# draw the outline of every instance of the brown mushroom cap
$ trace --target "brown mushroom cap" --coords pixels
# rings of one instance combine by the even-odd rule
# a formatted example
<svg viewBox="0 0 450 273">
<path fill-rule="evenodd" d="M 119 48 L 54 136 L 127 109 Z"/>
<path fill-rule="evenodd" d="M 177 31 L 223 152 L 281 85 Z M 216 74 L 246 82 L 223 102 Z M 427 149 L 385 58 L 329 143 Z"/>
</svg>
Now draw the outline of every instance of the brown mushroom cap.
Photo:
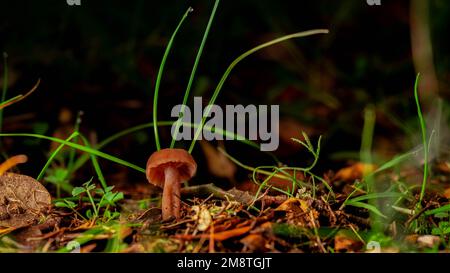
<svg viewBox="0 0 450 273">
<path fill-rule="evenodd" d="M 186 181 L 193 177 L 196 173 L 197 165 L 195 161 L 191 155 L 187 151 L 183 149 L 163 149 L 153 153 L 147 162 L 146 170 L 146 174 L 148 181 L 152 184 L 164 188 L 165 176 L 164 170 L 169 166 L 174 167 L 178 170 L 180 179 L 182 181 Z"/>
</svg>

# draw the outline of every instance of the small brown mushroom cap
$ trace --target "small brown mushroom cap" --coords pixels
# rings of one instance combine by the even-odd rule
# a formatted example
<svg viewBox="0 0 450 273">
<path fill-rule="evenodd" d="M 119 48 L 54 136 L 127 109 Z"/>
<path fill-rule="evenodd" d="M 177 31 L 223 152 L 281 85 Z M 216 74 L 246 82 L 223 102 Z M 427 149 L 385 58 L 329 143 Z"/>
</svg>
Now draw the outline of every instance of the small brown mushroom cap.
<svg viewBox="0 0 450 273">
<path fill-rule="evenodd" d="M 163 149 L 153 153 L 147 162 L 146 171 L 146 175 L 149 182 L 154 185 L 163 188 L 165 180 L 165 172 L 166 167 L 170 166 L 175 168 L 178 170 L 180 179 L 182 181 L 186 181 L 193 177 L 196 173 L 197 165 L 195 161 L 191 155 L 187 151 L 183 149 Z"/>
</svg>

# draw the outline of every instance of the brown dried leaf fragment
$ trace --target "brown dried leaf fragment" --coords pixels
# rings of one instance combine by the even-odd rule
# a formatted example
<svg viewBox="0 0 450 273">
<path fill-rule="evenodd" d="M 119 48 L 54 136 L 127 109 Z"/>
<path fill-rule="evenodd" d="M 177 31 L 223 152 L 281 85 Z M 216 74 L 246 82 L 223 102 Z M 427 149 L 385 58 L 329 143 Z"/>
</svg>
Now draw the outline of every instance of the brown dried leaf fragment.
<svg viewBox="0 0 450 273">
<path fill-rule="evenodd" d="M 335 178 L 337 180 L 350 181 L 354 181 L 354 180 L 363 178 L 366 175 L 376 170 L 377 166 L 373 164 L 367 164 L 360 162 L 358 162 L 348 167 L 344 168 L 340 170 L 336 173 Z"/>
</svg>

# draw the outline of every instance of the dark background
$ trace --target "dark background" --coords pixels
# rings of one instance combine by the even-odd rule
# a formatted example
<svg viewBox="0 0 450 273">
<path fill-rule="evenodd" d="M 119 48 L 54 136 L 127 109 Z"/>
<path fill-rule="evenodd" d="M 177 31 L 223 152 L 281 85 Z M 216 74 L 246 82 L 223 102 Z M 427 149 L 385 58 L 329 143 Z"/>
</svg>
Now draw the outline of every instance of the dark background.
<svg viewBox="0 0 450 273">
<path fill-rule="evenodd" d="M 413 87 L 416 71 L 412 59 L 410 13 L 410 0 L 382 1 L 382 6 L 369 6 L 364 0 L 332 1 L 271 1 L 251 0 L 239 1 L 221 0 L 197 73 L 192 93 L 208 99 L 226 68 L 235 57 L 258 44 L 286 34 L 316 28 L 329 28 L 330 34 L 292 40 L 260 52 L 239 64 L 228 79 L 218 100 L 217 104 L 279 104 L 282 116 L 280 149 L 276 153 L 286 164 L 305 165 L 310 158 L 288 138 L 300 136 L 300 130 L 304 130 L 315 140 L 323 134 L 324 140 L 319 170 L 337 169 L 353 157 L 338 156 L 344 152 L 359 152 L 364 110 L 367 105 L 375 105 L 377 113 L 375 149 L 386 157 L 413 147 L 414 143 L 408 140 L 411 132 L 418 132 L 413 95 Z M 0 50 L 8 53 L 9 82 L 8 97 L 24 92 L 32 86 L 39 77 L 42 81 L 40 87 L 31 97 L 5 110 L 4 132 L 34 132 L 53 136 L 64 124 L 60 121 L 62 109 L 71 113 L 70 124 L 80 109 L 84 112 L 81 130 L 92 139 L 102 140 L 114 133 L 132 126 L 152 121 L 152 101 L 155 79 L 165 47 L 172 32 L 189 5 L 195 9 L 180 30 L 167 63 L 160 92 L 159 120 L 168 120 L 172 106 L 181 102 L 195 56 L 214 1 L 210 0 L 186 1 L 131 1 L 81 0 L 81 6 L 68 6 L 65 1 L 20 1 L 0 1 Z M 448 26 L 449 6 L 446 0 L 429 0 L 430 25 L 436 73 L 439 81 L 439 90 L 430 90 L 424 95 L 425 99 L 440 96 L 448 100 L 449 67 Z M 105 151 L 141 166 L 154 150 L 153 130 L 149 129 L 122 139 L 108 146 Z M 31 159 L 22 171 L 31 175 L 37 174 L 44 163 L 49 149 L 49 143 L 44 141 L 5 138 L 4 147 L 8 154 L 26 153 Z M 253 166 L 270 163 L 272 158 L 236 142 L 226 142 L 230 154 Z M 109 176 L 122 167 L 100 160 Z M 170 130 L 161 128 L 162 146 L 170 144 Z M 204 168 L 200 168 L 199 182 L 211 182 Z M 201 164 L 204 158 L 198 146 L 194 154 Z M 144 177 L 129 170 L 133 179 L 144 181 Z M 431 103 L 424 109 L 434 108 Z"/>
</svg>

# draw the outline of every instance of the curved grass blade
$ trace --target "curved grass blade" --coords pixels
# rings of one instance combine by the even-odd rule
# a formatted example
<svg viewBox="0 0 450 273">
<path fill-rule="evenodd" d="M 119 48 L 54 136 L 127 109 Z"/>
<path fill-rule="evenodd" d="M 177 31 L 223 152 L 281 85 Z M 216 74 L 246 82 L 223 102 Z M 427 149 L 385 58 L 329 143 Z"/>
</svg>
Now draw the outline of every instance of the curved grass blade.
<svg viewBox="0 0 450 273">
<path fill-rule="evenodd" d="M 90 159 L 91 157 L 92 164 L 100 182 L 104 190 L 106 191 L 108 187 L 106 181 L 102 172 L 96 156 L 92 154 L 90 154 Z M 80 138 L 81 138 L 83 142 L 86 147 L 91 148 L 91 146 L 89 142 L 84 135 L 80 134 Z"/>
<path fill-rule="evenodd" d="M 386 218 L 388 217 L 382 213 L 378 208 L 370 204 L 365 203 L 361 202 L 352 202 L 346 205 L 348 205 L 358 207 L 366 209 L 375 214 L 381 217 Z"/>
<path fill-rule="evenodd" d="M 423 146 L 424 152 L 424 166 L 422 183 L 420 195 L 419 200 L 419 205 L 421 205 L 425 194 L 426 185 L 428 177 L 428 147 L 426 127 L 425 121 L 423 117 L 421 109 L 419 96 L 418 91 L 418 86 L 420 78 L 420 73 L 418 73 L 416 77 L 416 79 L 414 87 L 414 94 L 417 110 L 418 117 L 421 129 Z"/>
<path fill-rule="evenodd" d="M 189 13 L 193 11 L 194 10 L 190 7 L 189 7 L 181 19 L 172 35 L 166 48 L 161 62 L 156 80 L 154 93 L 153 104 L 153 123 L 157 125 L 157 108 L 159 91 L 161 80 L 163 73 L 166 61 L 167 58 L 172 47 L 175 37 L 182 24 L 185 20 Z M 161 149 L 158 131 L 156 125 L 154 128 L 155 141 L 157 150 Z"/>
<path fill-rule="evenodd" d="M 414 156 L 419 152 L 421 148 L 407 153 L 398 155 L 393 158 L 390 160 L 384 163 L 378 168 L 373 172 L 367 175 L 373 175 L 381 172 L 394 167 L 399 164 L 405 161 Z"/>
<path fill-rule="evenodd" d="M 350 199 L 345 201 L 344 203 L 347 205 L 352 204 L 350 203 L 358 202 L 362 201 L 369 200 L 384 198 L 391 198 L 408 197 L 404 194 L 395 192 L 383 192 L 381 193 L 375 193 L 367 194 Z"/>
<path fill-rule="evenodd" d="M 30 91 L 29 91 L 24 95 L 18 95 L 1 103 L 0 104 L 0 110 L 4 108 L 20 101 L 24 99 L 30 95 L 36 90 L 40 83 L 40 79 L 38 79 L 36 83 L 32 88 Z"/>
<path fill-rule="evenodd" d="M 41 170 L 36 179 L 36 180 L 41 181 L 51 163 L 52 163 L 54 159 L 61 150 L 65 145 L 66 144 L 60 144 L 52 153 L 44 166 Z M 70 141 L 77 136 L 78 136 L 78 132 L 75 132 L 71 134 L 65 141 Z"/>
<path fill-rule="evenodd" d="M 148 123 L 135 126 L 119 132 L 105 139 L 94 147 L 98 150 L 104 148 L 105 146 L 118 139 L 125 136 L 136 132 L 142 130 L 153 127 L 153 123 Z M 90 157 L 86 155 L 83 155 L 77 160 L 73 166 L 72 171 L 79 169 Z M 215 132 L 222 135 L 226 136 L 230 136 L 237 140 L 237 138 L 237 134 L 218 128 L 215 128 Z M 252 141 L 244 139 L 238 139 L 241 142 L 247 145 L 256 149 L 259 149 L 260 146 L 256 143 Z M 159 121 L 157 126 L 171 126 L 176 122 L 170 121 Z M 199 124 L 187 123 L 181 123 L 185 126 L 188 126 L 192 128 L 198 128 Z M 275 155 L 271 153 L 266 153 L 273 158 L 275 162 L 279 162 Z M 209 126 L 204 126 L 204 130 L 212 131 L 212 128 Z"/>
<path fill-rule="evenodd" d="M 284 36 L 267 42 L 257 46 L 245 52 L 235 59 L 228 67 L 219 82 L 208 104 L 210 106 L 215 103 L 216 100 L 226 80 L 233 69 L 237 64 L 250 55 L 260 50 L 270 46 L 290 39 L 304 37 L 319 34 L 326 34 L 330 32 L 326 29 L 315 29 L 317 30 L 312 30 L 301 32 L 296 33 Z M 211 107 L 206 107 L 206 111 L 204 112 L 202 120 L 200 125 L 195 134 L 188 151 L 191 153 L 199 136 L 210 111 Z"/>
<path fill-rule="evenodd" d="M 439 213 L 441 213 L 450 212 L 450 204 L 446 204 L 448 205 L 445 205 L 441 207 L 435 209 L 429 210 L 425 212 L 425 215 L 433 215 Z"/>
<path fill-rule="evenodd" d="M 29 137 L 43 139 L 60 143 L 87 153 L 92 154 L 105 159 L 116 163 L 130 168 L 145 174 L 145 169 L 126 161 L 116 157 L 99 151 L 95 149 L 78 144 L 70 142 L 60 139 L 37 134 L 19 133 L 0 133 L 0 137 Z"/>
<path fill-rule="evenodd" d="M 204 34 L 199 48 L 197 54 L 192 70 L 190 76 L 189 80 L 184 96 L 181 109 L 180 110 L 181 117 L 184 115 L 184 111 L 190 92 L 197 68 L 200 59 L 202 54 L 203 50 L 205 44 L 212 24 L 217 8 L 219 4 L 220 0 L 216 0 L 212 11 L 207 25 Z M 172 138 L 170 148 L 174 148 L 175 144 L 175 140 L 177 136 L 179 128 L 181 125 L 181 119 L 176 123 L 175 135 Z"/>
</svg>

